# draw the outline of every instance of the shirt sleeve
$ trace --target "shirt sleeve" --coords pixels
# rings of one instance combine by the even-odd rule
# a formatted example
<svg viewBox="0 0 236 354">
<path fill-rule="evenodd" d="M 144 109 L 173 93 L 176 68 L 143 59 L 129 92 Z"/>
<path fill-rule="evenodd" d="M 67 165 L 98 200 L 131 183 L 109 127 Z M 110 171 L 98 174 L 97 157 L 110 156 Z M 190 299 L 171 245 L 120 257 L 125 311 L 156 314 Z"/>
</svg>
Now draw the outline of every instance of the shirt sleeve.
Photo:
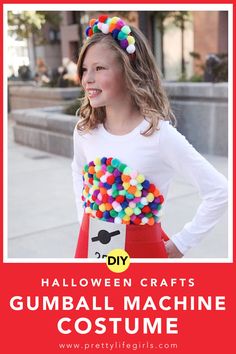
<svg viewBox="0 0 236 354">
<path fill-rule="evenodd" d="M 184 254 L 191 248 L 199 243 L 209 231 L 213 228 L 227 208 L 228 198 L 228 184 L 226 178 L 213 167 L 202 155 L 197 152 L 184 136 L 179 133 L 176 129 L 167 122 L 163 122 L 160 131 L 160 150 L 164 163 L 168 164 L 175 172 L 184 177 L 184 179 L 196 187 L 199 192 L 202 201 L 197 210 L 195 215 L 191 221 L 184 225 L 183 229 L 171 237 L 177 248 Z"/>
<path fill-rule="evenodd" d="M 82 170 L 85 164 L 86 164 L 86 160 L 83 151 L 81 144 L 81 137 L 78 132 L 77 128 L 74 129 L 73 138 L 74 154 L 71 166 L 72 168 L 72 172 L 73 186 L 75 197 L 77 212 L 78 220 L 80 224 L 81 224 L 83 216 L 83 211 L 84 213 L 83 206 L 82 195 L 83 185 Z"/>
</svg>

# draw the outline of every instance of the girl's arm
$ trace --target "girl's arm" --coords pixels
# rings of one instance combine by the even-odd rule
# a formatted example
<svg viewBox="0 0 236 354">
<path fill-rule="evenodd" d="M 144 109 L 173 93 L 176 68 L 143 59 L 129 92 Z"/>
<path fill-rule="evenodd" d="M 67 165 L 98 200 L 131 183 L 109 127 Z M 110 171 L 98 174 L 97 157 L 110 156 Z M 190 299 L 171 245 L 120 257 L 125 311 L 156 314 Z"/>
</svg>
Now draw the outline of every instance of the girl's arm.
<svg viewBox="0 0 236 354">
<path fill-rule="evenodd" d="M 189 182 L 197 188 L 201 197 L 202 201 L 196 212 L 192 220 L 185 225 L 181 231 L 172 236 L 171 241 L 167 243 L 167 251 L 170 257 L 176 257 L 176 252 L 180 251 L 179 257 L 187 252 L 191 248 L 199 243 L 209 231 L 213 228 L 227 208 L 228 196 L 228 186 L 226 178 L 220 173 L 200 154 L 192 146 L 178 131 L 167 122 L 163 122 L 160 132 L 160 150 L 164 163 L 168 164 L 174 171 L 181 175 Z"/>
<path fill-rule="evenodd" d="M 83 215 L 83 202 L 81 197 L 82 197 L 83 184 L 82 173 L 83 166 L 86 164 L 86 160 L 80 143 L 81 136 L 79 134 L 77 129 L 75 127 L 73 137 L 74 153 L 73 160 L 71 165 L 72 169 L 73 187 L 74 191 L 78 218 L 79 223 L 81 224 Z"/>
</svg>

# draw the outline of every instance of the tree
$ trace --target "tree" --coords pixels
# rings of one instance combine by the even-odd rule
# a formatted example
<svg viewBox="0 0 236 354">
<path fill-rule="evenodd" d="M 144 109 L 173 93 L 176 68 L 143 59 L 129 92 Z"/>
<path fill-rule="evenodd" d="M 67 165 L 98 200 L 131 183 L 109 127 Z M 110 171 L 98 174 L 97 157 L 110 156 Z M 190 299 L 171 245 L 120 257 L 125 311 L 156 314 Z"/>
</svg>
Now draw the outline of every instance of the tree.
<svg viewBox="0 0 236 354">
<path fill-rule="evenodd" d="M 60 15 L 56 12 L 50 11 L 52 12 L 40 11 L 22 11 L 20 12 L 8 11 L 8 18 L 9 32 L 16 35 L 20 39 L 27 39 L 33 34 L 41 35 L 41 30 L 43 26 L 48 21 L 55 29 L 59 27 L 60 19 L 61 21 Z"/>
<path fill-rule="evenodd" d="M 164 36 L 165 28 L 164 23 L 166 19 L 172 15 L 172 12 L 168 11 L 157 11 L 156 16 L 158 20 L 158 28 L 160 32 L 160 39 L 161 57 L 161 70 L 164 77 L 165 77 L 165 69 L 164 50 Z"/>
<path fill-rule="evenodd" d="M 186 23 L 190 21 L 190 13 L 187 11 L 174 11 L 173 14 L 174 23 L 176 26 L 176 27 L 180 28 L 181 32 L 181 76 L 184 77 L 186 76 L 186 68 L 184 54 L 184 48 L 185 44 L 184 39 L 184 32 L 186 27 Z"/>
<path fill-rule="evenodd" d="M 36 52 L 35 48 L 36 44 L 36 39 L 42 42 L 44 39 L 42 33 L 42 29 L 44 25 L 48 22 L 54 29 L 58 29 L 60 24 L 61 18 L 58 12 L 52 11 L 47 12 L 45 11 L 8 11 L 8 30 L 9 34 L 16 36 L 19 40 L 26 39 L 31 39 L 32 41 L 33 52 L 34 60 L 33 58 L 34 64 L 36 59 Z"/>
</svg>

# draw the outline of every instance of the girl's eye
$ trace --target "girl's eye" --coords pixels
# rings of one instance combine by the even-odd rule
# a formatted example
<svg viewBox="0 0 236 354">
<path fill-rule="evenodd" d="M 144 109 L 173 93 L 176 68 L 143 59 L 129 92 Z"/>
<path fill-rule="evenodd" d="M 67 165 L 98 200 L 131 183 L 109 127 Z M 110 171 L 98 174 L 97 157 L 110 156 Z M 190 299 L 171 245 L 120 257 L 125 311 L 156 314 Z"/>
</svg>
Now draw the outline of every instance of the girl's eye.
<svg viewBox="0 0 236 354">
<path fill-rule="evenodd" d="M 88 70 L 86 68 L 82 68 L 82 74 L 86 71 Z"/>
<path fill-rule="evenodd" d="M 97 66 L 96 69 L 98 71 L 103 70 L 105 68 L 101 66 Z"/>
</svg>

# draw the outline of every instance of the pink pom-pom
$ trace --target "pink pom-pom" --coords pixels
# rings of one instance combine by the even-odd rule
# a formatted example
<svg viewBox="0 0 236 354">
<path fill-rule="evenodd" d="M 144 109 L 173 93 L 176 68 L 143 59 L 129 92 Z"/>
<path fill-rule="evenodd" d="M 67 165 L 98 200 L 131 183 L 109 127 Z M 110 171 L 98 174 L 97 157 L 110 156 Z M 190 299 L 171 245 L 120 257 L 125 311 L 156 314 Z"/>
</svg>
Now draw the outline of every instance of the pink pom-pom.
<svg viewBox="0 0 236 354">
<path fill-rule="evenodd" d="M 102 31 L 102 27 L 103 23 L 102 22 L 98 22 L 97 26 L 100 31 Z"/>
<path fill-rule="evenodd" d="M 107 24 L 102 24 L 102 28 L 101 29 L 102 33 L 107 34 L 109 33 L 109 25 Z"/>
</svg>

